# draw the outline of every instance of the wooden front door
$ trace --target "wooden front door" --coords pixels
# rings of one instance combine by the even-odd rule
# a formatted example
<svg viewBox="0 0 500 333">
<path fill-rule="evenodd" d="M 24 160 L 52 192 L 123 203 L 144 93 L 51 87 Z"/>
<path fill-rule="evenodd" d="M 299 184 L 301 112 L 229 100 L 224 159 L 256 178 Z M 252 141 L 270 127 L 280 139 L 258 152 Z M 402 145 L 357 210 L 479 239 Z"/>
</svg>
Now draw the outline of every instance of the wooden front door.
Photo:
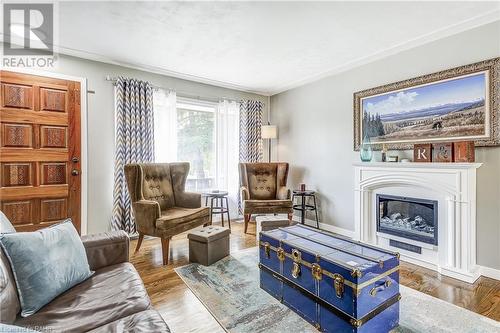
<svg viewBox="0 0 500 333">
<path fill-rule="evenodd" d="M 0 72 L 0 207 L 18 231 L 31 231 L 71 218 L 76 228 L 80 233 L 80 200 L 81 196 L 80 157 L 80 83 L 71 81 L 4 71 Z"/>
</svg>

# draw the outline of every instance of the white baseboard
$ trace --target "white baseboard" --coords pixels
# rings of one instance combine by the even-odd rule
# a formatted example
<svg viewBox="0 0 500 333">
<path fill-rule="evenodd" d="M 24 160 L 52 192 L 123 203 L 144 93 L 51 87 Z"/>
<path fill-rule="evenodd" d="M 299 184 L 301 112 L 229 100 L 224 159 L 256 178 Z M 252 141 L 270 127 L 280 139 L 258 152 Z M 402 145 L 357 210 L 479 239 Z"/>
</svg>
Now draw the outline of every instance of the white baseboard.
<svg viewBox="0 0 500 333">
<path fill-rule="evenodd" d="M 489 268 L 491 267 L 480 266 L 480 272 L 482 276 L 498 280 L 500 280 L 500 271 L 499 269 Z"/>
<path fill-rule="evenodd" d="M 329 224 L 321 223 L 320 221 L 319 225 L 320 229 L 335 233 L 346 237 L 353 238 L 354 238 L 354 231 L 335 226 Z M 306 225 L 314 227 L 317 225 L 315 220 L 307 219 L 306 218 L 305 223 Z M 299 222 L 298 217 L 294 216 L 293 220 L 297 222 Z"/>
<path fill-rule="evenodd" d="M 354 231 L 347 229 L 319 222 L 320 229 L 321 229 L 345 236 L 350 238 L 354 238 Z M 500 280 L 500 270 L 488 267 L 483 266 L 479 266 L 479 271 L 480 275 L 486 277 L 491 278 L 496 280 Z M 430 267 L 422 262 L 415 260 L 411 260 L 414 258 L 410 258 L 402 256 L 402 259 L 407 261 L 413 264 L 435 270 L 437 269 L 434 267 Z M 306 219 L 305 222 L 306 225 L 316 227 L 316 220 Z M 298 216 L 294 216 L 293 221 L 299 222 Z M 467 279 L 472 282 L 476 278 Z"/>
</svg>

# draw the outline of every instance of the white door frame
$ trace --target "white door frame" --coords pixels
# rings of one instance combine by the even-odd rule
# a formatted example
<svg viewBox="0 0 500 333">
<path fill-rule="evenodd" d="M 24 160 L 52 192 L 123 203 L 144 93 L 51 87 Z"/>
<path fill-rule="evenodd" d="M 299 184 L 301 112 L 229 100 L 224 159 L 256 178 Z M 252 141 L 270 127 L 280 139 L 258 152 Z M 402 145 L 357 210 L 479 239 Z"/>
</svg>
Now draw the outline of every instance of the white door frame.
<svg viewBox="0 0 500 333">
<path fill-rule="evenodd" d="M 87 107 L 87 78 L 74 76 L 35 69 L 31 69 L 6 67 L 0 66 L 0 69 L 3 70 L 26 74 L 41 76 L 58 79 L 80 82 L 80 90 L 81 123 L 81 162 L 81 188 L 81 235 L 86 235 L 88 226 L 87 219 L 88 187 L 88 178 L 87 171 L 88 173 L 87 134 L 87 116 L 88 112 Z"/>
</svg>

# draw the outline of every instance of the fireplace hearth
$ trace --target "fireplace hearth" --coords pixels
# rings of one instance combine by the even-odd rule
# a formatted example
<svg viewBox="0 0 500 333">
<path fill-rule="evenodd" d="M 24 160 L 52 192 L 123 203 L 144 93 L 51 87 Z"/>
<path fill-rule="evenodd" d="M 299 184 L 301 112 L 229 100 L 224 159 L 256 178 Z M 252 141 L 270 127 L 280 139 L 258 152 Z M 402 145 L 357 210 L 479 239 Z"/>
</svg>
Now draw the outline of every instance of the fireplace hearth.
<svg viewBox="0 0 500 333">
<path fill-rule="evenodd" d="M 438 201 L 389 195 L 377 194 L 376 198 L 377 202 L 377 231 L 380 232 L 435 245 L 438 245 Z"/>
</svg>

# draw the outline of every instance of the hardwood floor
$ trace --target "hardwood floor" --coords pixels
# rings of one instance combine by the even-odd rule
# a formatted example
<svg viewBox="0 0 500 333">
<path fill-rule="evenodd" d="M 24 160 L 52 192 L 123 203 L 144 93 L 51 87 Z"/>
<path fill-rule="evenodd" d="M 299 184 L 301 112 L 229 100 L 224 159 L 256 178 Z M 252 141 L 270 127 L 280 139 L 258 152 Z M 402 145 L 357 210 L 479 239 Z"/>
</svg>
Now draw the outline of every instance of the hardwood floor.
<svg viewBox="0 0 500 333">
<path fill-rule="evenodd" d="M 198 332 L 224 332 L 213 317 L 176 274 L 174 268 L 188 264 L 188 241 L 185 233 L 172 238 L 170 245 L 170 262 L 168 266 L 162 266 L 161 244 L 158 238 L 145 238 L 139 252 L 134 254 L 135 247 L 137 240 L 132 240 L 130 259 L 140 273 L 155 308 L 159 310 L 173 332 L 179 333 Z M 441 276 L 435 272 L 402 261 L 402 268 L 400 272 L 401 283 L 406 286 L 457 305 L 498 321 L 500 321 L 500 281 L 482 277 L 472 285 L 450 278 Z M 255 246 L 255 223 L 250 223 L 248 235 L 243 233 L 243 221 L 232 222 L 231 245 L 231 252 Z"/>
</svg>

